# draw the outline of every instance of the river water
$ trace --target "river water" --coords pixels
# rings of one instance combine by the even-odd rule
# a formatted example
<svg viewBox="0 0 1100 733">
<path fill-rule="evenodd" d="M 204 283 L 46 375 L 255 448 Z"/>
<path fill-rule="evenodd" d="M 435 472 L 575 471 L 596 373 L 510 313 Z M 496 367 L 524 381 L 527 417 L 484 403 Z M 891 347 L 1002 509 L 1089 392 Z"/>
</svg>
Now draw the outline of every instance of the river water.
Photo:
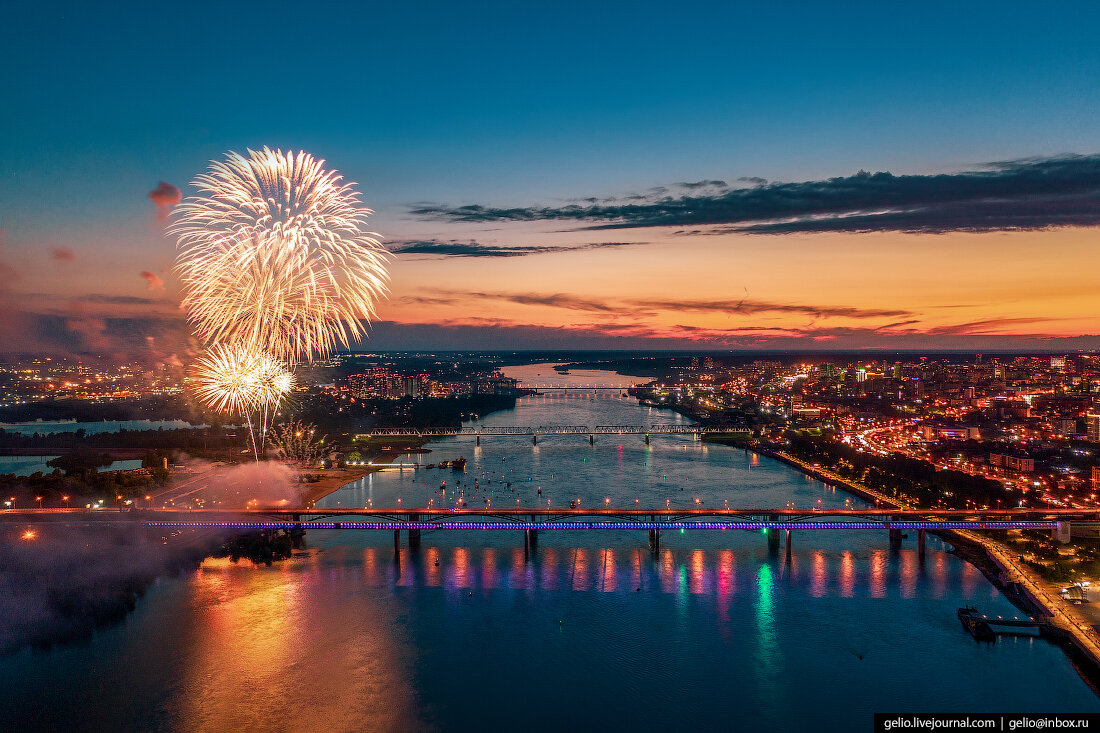
<svg viewBox="0 0 1100 733">
<path fill-rule="evenodd" d="M 932 538 L 923 565 L 911 538 L 891 553 L 885 531 L 796 531 L 791 562 L 768 554 L 766 538 L 756 532 L 667 532 L 655 557 L 643 531 L 542 532 L 527 563 L 519 532 L 424 532 L 421 550 L 394 553 L 392 533 L 310 532 L 308 552 L 268 569 L 209 561 L 194 575 L 158 581 L 124 624 L 101 631 L 85 645 L 24 652 L 0 661 L 0 720 L 61 730 L 279 731 L 436 730 L 738 729 L 795 730 L 806 724 L 825 731 L 868 730 L 875 711 L 1098 711 L 1100 703 L 1057 647 L 1037 638 L 1008 636 L 991 645 L 975 643 L 959 626 L 954 610 L 967 602 L 992 615 L 1019 614 L 974 567 L 956 558 Z M 684 436 L 597 436 L 595 446 L 580 436 L 531 437 L 449 438 L 430 444 L 433 461 L 468 457 L 466 474 L 437 469 L 378 472 L 328 497 L 331 506 L 448 504 L 461 492 L 467 503 L 497 506 L 593 505 L 777 507 L 860 506 L 859 501 L 766 458 Z M 682 422 L 681 415 L 645 407 L 621 393 L 588 390 L 521 398 L 515 410 L 484 416 L 485 425 L 630 425 Z"/>
</svg>

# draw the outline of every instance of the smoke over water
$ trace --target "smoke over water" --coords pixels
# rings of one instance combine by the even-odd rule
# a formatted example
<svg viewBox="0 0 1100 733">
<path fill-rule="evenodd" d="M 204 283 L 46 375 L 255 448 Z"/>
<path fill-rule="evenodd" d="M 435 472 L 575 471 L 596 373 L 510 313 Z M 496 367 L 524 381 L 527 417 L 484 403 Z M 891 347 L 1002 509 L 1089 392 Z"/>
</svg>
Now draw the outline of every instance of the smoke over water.
<svg viewBox="0 0 1100 733">
<path fill-rule="evenodd" d="M 157 576 L 195 565 L 224 539 L 207 532 L 174 537 L 169 540 L 146 530 L 136 522 L 125 526 L 75 527 L 60 525 L 7 525 L 0 532 L 0 655 L 10 654 L 27 645 L 45 646 L 86 637 L 97 627 L 122 620 L 133 609 L 137 599 Z"/>
</svg>

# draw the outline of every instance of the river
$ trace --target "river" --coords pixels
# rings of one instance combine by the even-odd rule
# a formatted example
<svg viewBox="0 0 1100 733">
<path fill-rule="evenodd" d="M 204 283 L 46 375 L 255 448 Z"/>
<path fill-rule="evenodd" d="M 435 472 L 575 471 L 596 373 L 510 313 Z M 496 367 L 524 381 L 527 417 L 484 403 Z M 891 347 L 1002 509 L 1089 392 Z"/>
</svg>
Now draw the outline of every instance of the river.
<svg viewBox="0 0 1100 733">
<path fill-rule="evenodd" d="M 930 538 L 926 561 L 920 564 L 912 537 L 891 553 L 885 531 L 796 531 L 791 563 L 768 555 L 766 539 L 756 532 L 667 532 L 655 558 L 642 531 L 542 532 L 531 560 L 525 563 L 520 533 L 424 533 L 422 549 L 394 556 L 392 533 L 310 532 L 309 551 L 269 569 L 209 561 L 196 574 L 157 582 L 124 624 L 103 630 L 86 644 L 17 654 L 0 661 L 0 720 L 32 720 L 41 727 L 70 730 L 271 731 L 548 730 L 609 728 L 794 730 L 811 721 L 817 731 L 869 730 L 874 711 L 1099 711 L 1100 702 L 1057 647 L 1041 639 L 1008 636 L 991 645 L 976 643 L 961 629 L 954 610 L 967 602 L 992 615 L 1019 614 L 979 572 Z M 466 475 L 436 469 L 372 474 L 323 500 L 331 506 L 447 504 L 461 491 L 468 502 L 499 506 L 590 505 L 784 507 L 861 505 L 858 500 L 764 457 L 682 436 L 597 436 L 595 446 L 580 436 L 531 437 L 449 438 L 431 443 L 433 461 L 468 457 Z M 484 425 L 631 425 L 685 421 L 681 415 L 643 406 L 618 392 L 587 391 L 523 397 L 515 409 L 483 417 Z"/>
</svg>

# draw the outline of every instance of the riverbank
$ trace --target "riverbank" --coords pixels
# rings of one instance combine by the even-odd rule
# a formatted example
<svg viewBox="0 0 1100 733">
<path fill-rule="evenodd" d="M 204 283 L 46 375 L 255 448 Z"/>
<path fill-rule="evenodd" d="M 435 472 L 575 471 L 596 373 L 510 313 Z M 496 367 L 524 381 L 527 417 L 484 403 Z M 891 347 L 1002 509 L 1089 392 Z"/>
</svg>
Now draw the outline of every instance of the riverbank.
<svg viewBox="0 0 1100 733">
<path fill-rule="evenodd" d="M 345 486 L 381 469 L 399 456 L 408 453 L 429 453 L 430 449 L 423 449 L 424 444 L 428 442 L 428 438 L 380 438 L 376 440 L 400 444 L 393 446 L 387 445 L 379 448 L 379 453 L 370 458 L 367 465 L 348 466 L 341 468 L 310 470 L 307 475 L 319 476 L 320 480 L 304 484 L 300 495 L 300 505 L 311 509 L 317 502 Z M 360 446 L 365 450 L 373 453 L 369 441 L 363 441 Z"/>
<path fill-rule="evenodd" d="M 974 565 L 1011 601 L 1027 613 L 1046 617 L 1051 625 L 1051 637 L 1063 645 L 1082 677 L 1100 694 L 1100 633 L 1073 605 L 1051 594 L 1049 584 L 1019 560 L 1017 554 L 994 539 L 969 530 L 946 530 L 935 534 L 959 546 L 964 545 L 980 553 L 976 556 L 971 552 L 956 553 Z M 812 477 L 840 488 L 880 507 L 891 508 L 921 508 L 907 505 L 858 483 L 844 478 L 824 468 L 806 463 L 786 453 L 758 448 L 747 449 L 775 459 Z"/>
</svg>

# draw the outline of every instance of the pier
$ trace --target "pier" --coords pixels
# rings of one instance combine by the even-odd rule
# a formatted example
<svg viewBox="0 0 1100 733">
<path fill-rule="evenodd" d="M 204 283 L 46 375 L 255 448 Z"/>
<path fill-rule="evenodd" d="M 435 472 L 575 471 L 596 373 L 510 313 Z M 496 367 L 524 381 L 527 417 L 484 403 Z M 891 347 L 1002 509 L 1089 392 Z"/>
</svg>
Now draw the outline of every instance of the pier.
<svg viewBox="0 0 1100 733">
<path fill-rule="evenodd" d="M 1051 628 L 1050 622 L 1044 619 L 1027 618 L 1023 619 L 1018 617 L 1006 618 L 1000 616 L 991 617 L 981 613 L 974 607 L 958 608 L 957 615 L 965 630 L 977 640 L 986 641 L 994 641 L 999 633 L 1014 633 L 1014 629 L 1037 629 L 1041 635 Z"/>
</svg>

